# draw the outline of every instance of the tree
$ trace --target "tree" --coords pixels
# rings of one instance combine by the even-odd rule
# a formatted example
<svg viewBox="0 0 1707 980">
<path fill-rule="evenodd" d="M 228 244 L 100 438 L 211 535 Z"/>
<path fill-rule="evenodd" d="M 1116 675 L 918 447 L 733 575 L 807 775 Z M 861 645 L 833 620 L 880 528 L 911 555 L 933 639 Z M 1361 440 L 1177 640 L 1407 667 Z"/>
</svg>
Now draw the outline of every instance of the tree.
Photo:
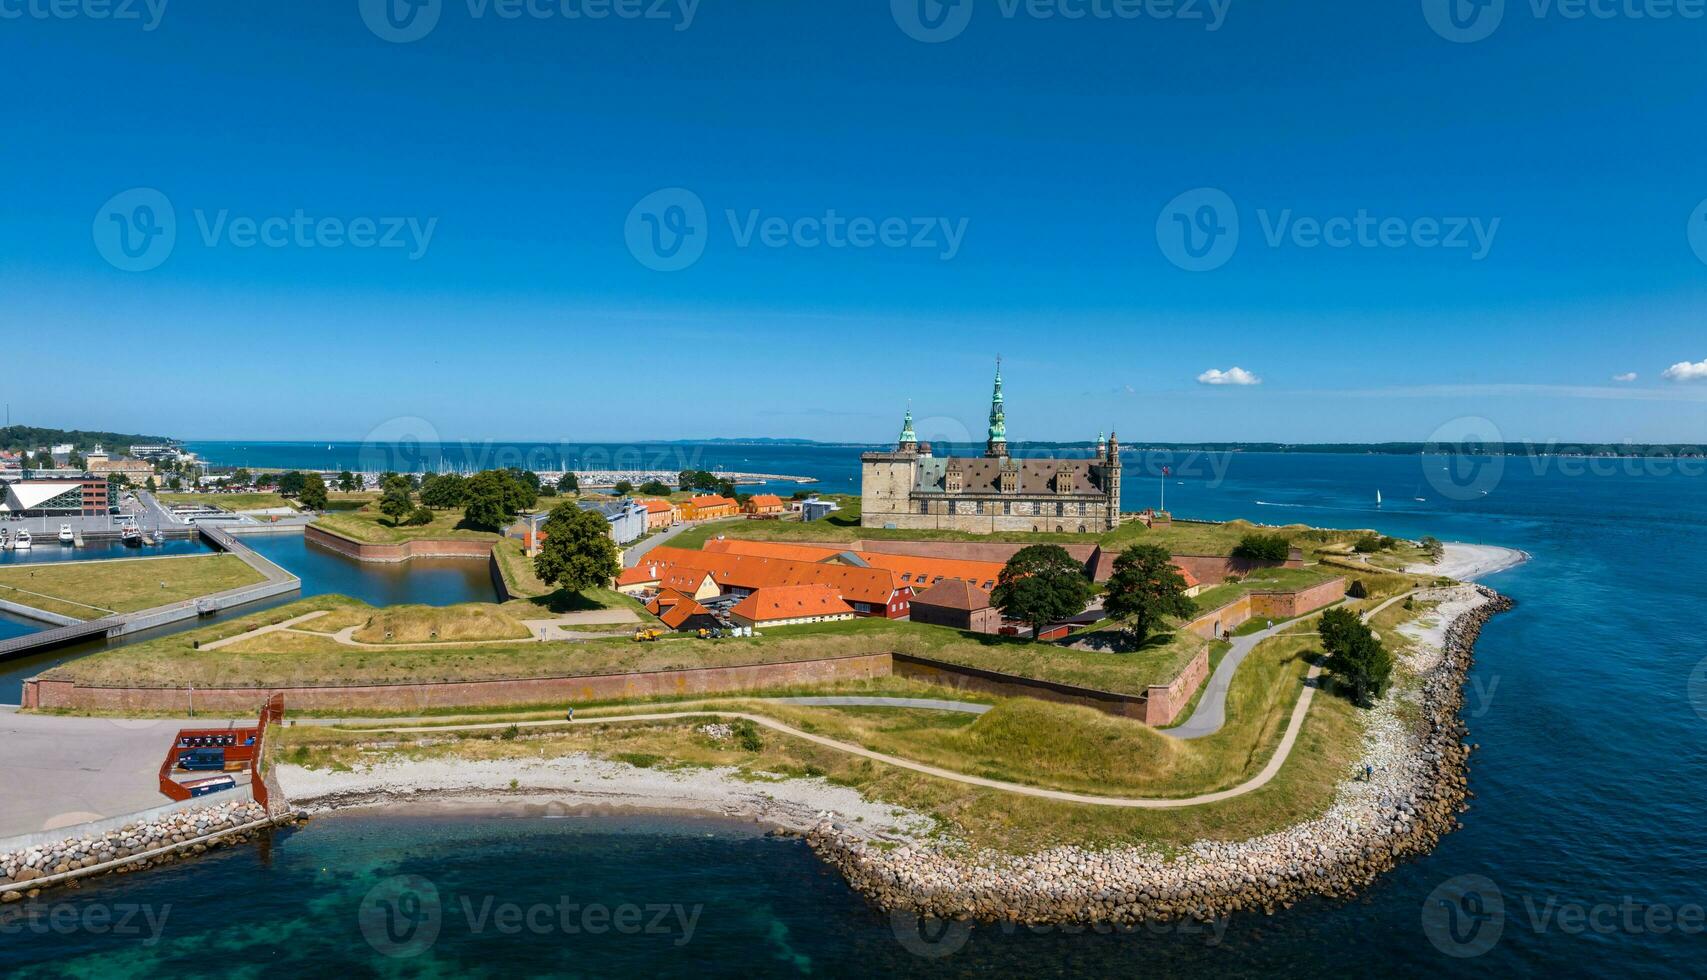
<svg viewBox="0 0 1707 980">
<path fill-rule="evenodd" d="M 450 509 L 463 505 L 465 498 L 467 480 L 458 473 L 434 475 L 423 481 L 420 496 L 421 503 L 429 508 Z"/>
<path fill-rule="evenodd" d="M 726 480 L 721 480 L 717 485 L 715 489 L 717 494 L 723 497 L 733 499 L 736 495 L 736 486 L 732 481 Z"/>
<path fill-rule="evenodd" d="M 402 523 L 412 526 L 424 526 L 432 523 L 434 515 L 432 510 L 424 506 L 415 506 Z"/>
<path fill-rule="evenodd" d="M 280 494 L 286 496 L 297 496 L 301 491 L 305 482 L 305 475 L 299 471 L 290 471 L 277 476 L 277 486 Z"/>
<path fill-rule="evenodd" d="M 360 484 L 356 476 L 351 471 L 345 470 L 339 474 L 337 480 L 339 489 L 344 492 L 353 492 L 360 489 Z"/>
<path fill-rule="evenodd" d="M 1094 586 L 1084 574 L 1083 565 L 1058 545 L 1032 545 L 1018 551 L 1004 566 L 992 595 L 992 602 L 1006 617 L 1032 624 L 1034 640 L 1043 627 L 1081 612 L 1094 593 Z"/>
<path fill-rule="evenodd" d="M 627 480 L 619 480 L 613 485 L 613 490 L 616 495 L 625 496 L 633 492 L 634 488 L 633 484 Z"/>
<path fill-rule="evenodd" d="M 1329 654 L 1324 666 L 1338 684 L 1346 688 L 1354 704 L 1367 708 L 1385 690 L 1393 669 L 1393 658 L 1358 615 L 1341 608 L 1327 610 L 1317 630 Z"/>
<path fill-rule="evenodd" d="M 467 479 L 464 496 L 465 520 L 475 528 L 496 531 L 508 524 L 518 512 L 534 504 L 537 496 L 518 481 L 510 470 L 485 470 Z"/>
<path fill-rule="evenodd" d="M 315 472 L 304 474 L 302 485 L 298 495 L 299 504 L 311 511 L 324 511 L 328 504 L 328 498 L 327 487 L 321 475 Z"/>
<path fill-rule="evenodd" d="M 236 485 L 249 485 L 253 479 L 249 469 L 240 467 L 231 473 L 228 478 L 227 482 Z"/>
<path fill-rule="evenodd" d="M 566 472 L 558 479 L 557 488 L 560 493 L 569 494 L 578 493 L 579 489 L 578 478 L 574 472 Z"/>
<path fill-rule="evenodd" d="M 1131 630 L 1140 646 L 1149 638 L 1153 628 L 1166 616 L 1186 617 L 1195 612 L 1195 605 L 1187 594 L 1185 580 L 1173 563 L 1167 550 L 1157 546 L 1147 545 L 1130 548 L 1116 557 L 1103 607 L 1110 617 L 1132 619 Z"/>
<path fill-rule="evenodd" d="M 1286 536 L 1278 534 L 1251 533 L 1244 536 L 1232 552 L 1234 558 L 1259 561 L 1285 561 L 1290 557 L 1291 543 Z"/>
<path fill-rule="evenodd" d="M 390 518 L 394 526 L 398 524 L 413 511 L 414 507 L 410 486 L 406 478 L 395 474 L 389 474 L 382 484 L 382 495 L 378 505 L 381 513 Z"/>
<path fill-rule="evenodd" d="M 1444 545 L 1439 539 L 1432 536 L 1424 536 L 1419 543 L 1432 562 L 1439 562 L 1444 554 Z"/>
<path fill-rule="evenodd" d="M 537 497 L 540 485 L 540 479 L 535 471 L 512 467 L 507 470 L 517 481 L 521 485 L 525 487 Z"/>
<path fill-rule="evenodd" d="M 637 488 L 640 493 L 651 496 L 666 496 L 670 493 L 670 489 L 666 484 L 658 480 L 654 479 L 641 483 Z"/>
<path fill-rule="evenodd" d="M 544 541 L 534 563 L 536 575 L 544 582 L 576 593 L 606 584 L 621 572 L 619 553 L 606 519 L 596 511 L 584 510 L 571 502 L 554 507 L 543 526 Z"/>
</svg>

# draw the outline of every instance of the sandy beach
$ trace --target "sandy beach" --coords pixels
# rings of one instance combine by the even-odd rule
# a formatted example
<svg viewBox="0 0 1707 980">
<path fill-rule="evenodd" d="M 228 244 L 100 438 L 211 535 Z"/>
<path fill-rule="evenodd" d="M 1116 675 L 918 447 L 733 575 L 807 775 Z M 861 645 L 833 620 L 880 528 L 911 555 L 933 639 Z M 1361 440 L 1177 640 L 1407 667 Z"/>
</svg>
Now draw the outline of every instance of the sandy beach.
<svg viewBox="0 0 1707 980">
<path fill-rule="evenodd" d="M 1444 555 L 1437 564 L 1414 564 L 1406 568 L 1407 573 L 1431 573 L 1465 582 L 1472 582 L 1489 575 L 1520 565 L 1529 559 L 1529 555 L 1523 551 L 1495 546 L 1450 542 L 1444 544 Z"/>
<path fill-rule="evenodd" d="M 859 837 L 912 840 L 934 828 L 931 819 L 890 805 L 867 801 L 854 791 L 816 779 L 781 779 L 771 783 L 740 777 L 733 768 L 667 770 L 642 768 L 582 755 L 558 758 L 473 761 L 394 761 L 349 771 L 313 770 L 286 764 L 276 769 L 282 788 L 295 805 L 310 812 L 377 805 L 460 805 L 476 807 L 547 801 L 567 807 L 631 808 L 652 811 L 685 811 L 756 821 L 804 834 L 827 815 Z"/>
</svg>

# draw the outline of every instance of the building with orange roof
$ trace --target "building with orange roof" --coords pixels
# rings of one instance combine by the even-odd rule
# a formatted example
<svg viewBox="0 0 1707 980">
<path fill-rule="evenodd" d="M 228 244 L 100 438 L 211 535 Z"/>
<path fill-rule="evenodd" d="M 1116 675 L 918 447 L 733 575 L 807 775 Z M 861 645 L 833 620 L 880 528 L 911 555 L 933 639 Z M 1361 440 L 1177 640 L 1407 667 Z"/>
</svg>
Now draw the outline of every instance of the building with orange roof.
<svg viewBox="0 0 1707 980">
<path fill-rule="evenodd" d="M 737 501 L 720 495 L 695 495 L 683 506 L 684 520 L 698 521 L 734 517 L 739 515 L 740 507 Z"/>
<path fill-rule="evenodd" d="M 779 496 L 772 494 L 757 494 L 749 498 L 745 508 L 748 515 L 760 517 L 781 515 L 785 508 L 783 501 Z"/>
<path fill-rule="evenodd" d="M 648 532 L 670 527 L 677 522 L 677 508 L 670 501 L 659 499 L 646 499 L 639 501 L 647 510 L 646 524 Z"/>
<path fill-rule="evenodd" d="M 831 586 L 820 584 L 805 585 L 775 586 L 760 589 L 749 595 L 730 610 L 730 616 L 737 624 L 754 628 L 766 628 L 854 619 L 854 609 L 844 601 Z"/>
<path fill-rule="evenodd" d="M 911 617 L 913 621 L 992 635 L 1000 631 L 1003 616 L 993 606 L 988 592 L 964 580 L 951 578 L 913 597 Z"/>
<path fill-rule="evenodd" d="M 897 586 L 905 586 L 921 592 L 945 581 L 958 580 L 969 582 L 988 592 L 993 589 L 1004 565 L 1000 562 L 894 554 L 790 542 L 753 541 L 722 538 L 705 543 L 706 552 L 776 558 L 810 562 L 834 562 L 887 570 L 893 573 Z"/>
<path fill-rule="evenodd" d="M 690 596 L 673 590 L 664 590 L 648 602 L 646 608 L 669 628 L 675 631 L 688 631 L 719 628 L 722 624 L 711 610 Z"/>
<path fill-rule="evenodd" d="M 658 561 L 649 555 L 634 568 L 625 569 L 616 580 L 617 591 L 631 595 L 654 592 L 673 591 L 687 595 L 696 600 L 718 597 L 720 590 L 708 571 L 690 566 Z"/>
<path fill-rule="evenodd" d="M 799 585 L 828 585 L 860 615 L 900 618 L 908 614 L 912 588 L 898 585 L 893 575 L 886 570 L 838 563 L 800 561 L 771 557 L 691 550 L 660 545 L 648 553 L 644 564 L 705 571 L 723 594 L 743 597 L 764 588 Z M 619 586 L 640 584 L 638 578 L 626 583 L 619 579 Z"/>
</svg>

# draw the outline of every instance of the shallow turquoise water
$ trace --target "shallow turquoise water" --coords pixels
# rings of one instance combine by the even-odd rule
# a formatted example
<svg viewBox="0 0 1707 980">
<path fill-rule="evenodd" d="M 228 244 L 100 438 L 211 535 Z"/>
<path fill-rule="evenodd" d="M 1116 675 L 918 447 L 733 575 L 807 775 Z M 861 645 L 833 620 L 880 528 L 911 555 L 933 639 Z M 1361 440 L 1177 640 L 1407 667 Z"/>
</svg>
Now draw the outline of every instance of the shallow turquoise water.
<svg viewBox="0 0 1707 980">
<path fill-rule="evenodd" d="M 1247 455 L 1194 471 L 1175 458 L 1168 503 L 1179 514 L 1359 527 L 1522 548 L 1533 561 L 1488 580 L 1519 603 L 1485 629 L 1467 693 L 1474 805 L 1434 854 L 1405 864 L 1353 902 L 1310 901 L 1273 916 L 1235 915 L 1221 936 L 1172 930 L 1114 935 L 981 928 L 947 932 L 935 946 L 869 910 L 797 842 L 760 839 L 724 827 L 655 820 L 343 819 L 319 822 L 258 849 L 86 889 L 67 900 L 74 909 L 121 897 L 174 906 L 169 939 L 151 948 L 85 933 L 48 941 L 0 934 L 0 970 L 13 965 L 87 973 L 229 971 L 234 952 L 251 964 L 357 975 L 822 975 L 923 974 L 1414 975 L 1466 969 L 1489 973 L 1699 975 L 1707 875 L 1699 828 L 1707 797 L 1707 656 L 1700 638 L 1707 480 L 1650 462 L 1593 473 L 1570 461 L 1508 460 L 1491 484 L 1414 457 Z M 460 898 L 493 895 L 526 908 L 569 894 L 575 904 L 704 904 L 692 942 L 676 947 L 667 937 L 475 932 L 446 919 L 438 940 L 415 960 L 393 960 L 364 940 L 358 910 L 374 883 L 398 874 L 431 880 L 448 910 L 461 916 Z M 1483 916 L 1446 919 L 1439 888 L 1476 875 Z M 1153 504 L 1159 480 L 1133 477 L 1129 468 L 1127 507 Z"/>
</svg>

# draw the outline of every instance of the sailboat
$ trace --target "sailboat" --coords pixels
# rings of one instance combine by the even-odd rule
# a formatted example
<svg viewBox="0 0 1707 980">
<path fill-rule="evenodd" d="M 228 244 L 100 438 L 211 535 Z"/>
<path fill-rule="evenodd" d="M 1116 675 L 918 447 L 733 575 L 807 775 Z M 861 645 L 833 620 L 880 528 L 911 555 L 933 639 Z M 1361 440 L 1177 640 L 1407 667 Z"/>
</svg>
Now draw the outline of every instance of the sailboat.
<svg viewBox="0 0 1707 980">
<path fill-rule="evenodd" d="M 1381 491 L 1377 488 L 1376 495 L 1376 505 L 1378 508 L 1382 506 L 1382 498 Z"/>
</svg>

